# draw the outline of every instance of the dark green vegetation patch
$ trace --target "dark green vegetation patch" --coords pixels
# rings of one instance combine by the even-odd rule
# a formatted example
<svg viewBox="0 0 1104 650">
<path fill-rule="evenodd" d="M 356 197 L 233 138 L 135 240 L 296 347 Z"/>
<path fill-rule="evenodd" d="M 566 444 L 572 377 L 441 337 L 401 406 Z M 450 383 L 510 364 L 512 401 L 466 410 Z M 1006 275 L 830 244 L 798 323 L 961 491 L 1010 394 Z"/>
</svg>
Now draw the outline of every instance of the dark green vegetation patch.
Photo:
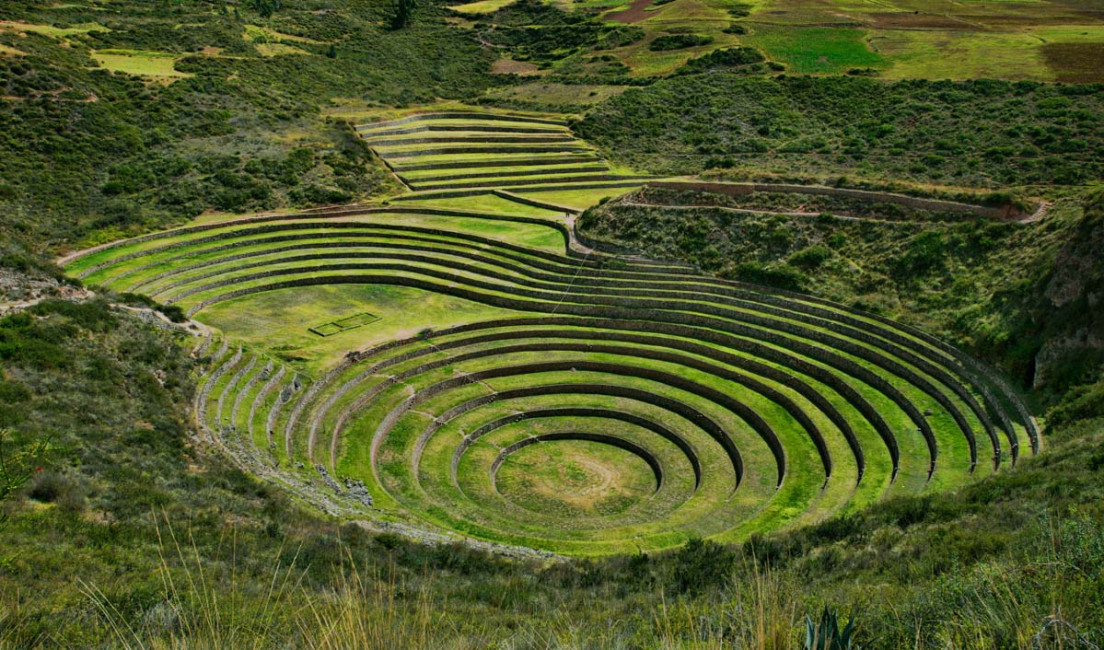
<svg viewBox="0 0 1104 650">
<path fill-rule="evenodd" d="M 1098 118 L 1104 109 L 1104 86 L 1055 86 L 994 81 L 944 82 L 910 81 L 887 83 L 861 78 L 738 78 L 727 75 L 698 75 L 665 80 L 645 89 L 631 89 L 599 106 L 577 125 L 581 136 L 601 146 L 611 157 L 657 173 L 688 173 L 710 168 L 764 166 L 782 173 L 856 174 L 981 187 L 1081 184 L 1104 176 L 1104 122 Z"/>
</svg>

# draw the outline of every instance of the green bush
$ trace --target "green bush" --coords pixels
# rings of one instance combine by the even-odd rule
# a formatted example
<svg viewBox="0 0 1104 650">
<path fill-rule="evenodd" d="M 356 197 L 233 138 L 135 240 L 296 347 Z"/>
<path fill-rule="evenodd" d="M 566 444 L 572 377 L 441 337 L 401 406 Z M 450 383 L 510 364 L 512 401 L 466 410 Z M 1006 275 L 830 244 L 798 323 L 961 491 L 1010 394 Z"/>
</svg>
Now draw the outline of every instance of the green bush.
<svg viewBox="0 0 1104 650">
<path fill-rule="evenodd" d="M 652 40 L 648 45 L 648 49 L 652 51 L 667 51 L 707 45 L 713 42 L 713 38 L 705 35 L 689 34 L 668 34 L 659 36 Z"/>
<path fill-rule="evenodd" d="M 832 252 L 829 248 L 820 245 L 816 245 L 805 248 L 789 257 L 789 263 L 807 272 L 815 270 L 832 257 Z"/>
<path fill-rule="evenodd" d="M 725 272 L 725 276 L 733 279 L 737 279 L 746 282 L 790 290 L 800 290 L 806 285 L 808 278 L 799 270 L 788 266 L 773 264 L 765 264 L 757 262 L 744 262 L 737 265 L 734 270 Z"/>
<path fill-rule="evenodd" d="M 719 69 L 731 70 L 748 66 L 746 70 L 752 72 L 763 72 L 762 66 L 755 65 L 765 61 L 765 57 L 756 48 L 746 47 L 738 47 L 715 50 L 703 56 L 690 59 L 684 65 L 677 69 L 675 74 L 694 74 Z"/>
</svg>

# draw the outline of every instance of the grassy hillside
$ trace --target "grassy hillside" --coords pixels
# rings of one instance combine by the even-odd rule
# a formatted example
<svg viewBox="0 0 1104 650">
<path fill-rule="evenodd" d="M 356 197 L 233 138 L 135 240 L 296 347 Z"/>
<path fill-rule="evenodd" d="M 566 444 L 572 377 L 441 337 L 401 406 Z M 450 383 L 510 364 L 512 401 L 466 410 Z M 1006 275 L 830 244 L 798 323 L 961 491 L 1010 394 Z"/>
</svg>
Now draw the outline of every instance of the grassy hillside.
<svg viewBox="0 0 1104 650">
<path fill-rule="evenodd" d="M 646 89 L 631 89 L 593 109 L 576 127 L 581 136 L 601 146 L 609 158 L 655 173 L 694 173 L 707 169 L 753 169 L 783 175 L 851 175 L 980 187 L 1083 184 L 1102 177 L 1101 142 L 1104 134 L 1098 117 L 1103 96 L 1101 86 L 1060 86 L 992 81 L 952 82 L 907 81 L 890 83 L 863 78 L 744 78 L 715 74 L 681 77 L 656 83 Z"/>
<path fill-rule="evenodd" d="M 984 220 L 935 221 L 838 218 L 830 212 L 848 207 L 839 203 L 808 206 L 809 197 L 790 199 L 801 204 L 774 206 L 763 214 L 716 206 L 717 197 L 667 190 L 648 190 L 588 211 L 579 222 L 584 233 L 598 239 L 637 249 L 657 258 L 690 262 L 722 276 L 809 292 L 914 324 L 958 343 L 1003 366 L 1026 388 L 1037 388 L 1053 400 L 1073 386 L 1098 379 L 1102 360 L 1099 341 L 1104 330 L 1096 304 L 1104 272 L 1093 250 L 1103 235 L 1104 195 L 1097 189 L 1084 197 L 1059 200 L 1040 221 L 1029 223 L 988 222 Z M 798 207 L 812 212 L 805 215 L 784 213 Z"/>
<path fill-rule="evenodd" d="M 389 9 L 382 4 L 333 3 L 321 13 L 292 2 L 265 18 L 248 3 L 231 9 L 191 0 L 170 5 L 116 1 L 90 6 L 27 2 L 5 3 L 0 12 L 0 43 L 19 52 L 0 56 L 0 166 L 0 203 L 6 215 L 0 233 L 42 250 L 66 242 L 93 241 L 192 218 L 205 211 L 235 212 L 345 202 L 395 190 L 394 184 L 345 123 L 325 120 L 324 109 L 374 106 L 473 96 L 488 86 L 489 56 L 469 39 L 456 37 L 431 4 L 422 8 L 422 19 L 412 28 L 392 32 L 381 24 Z M 141 62 L 172 60 L 171 79 Z M 43 29 L 41 25 L 81 27 Z"/>
</svg>

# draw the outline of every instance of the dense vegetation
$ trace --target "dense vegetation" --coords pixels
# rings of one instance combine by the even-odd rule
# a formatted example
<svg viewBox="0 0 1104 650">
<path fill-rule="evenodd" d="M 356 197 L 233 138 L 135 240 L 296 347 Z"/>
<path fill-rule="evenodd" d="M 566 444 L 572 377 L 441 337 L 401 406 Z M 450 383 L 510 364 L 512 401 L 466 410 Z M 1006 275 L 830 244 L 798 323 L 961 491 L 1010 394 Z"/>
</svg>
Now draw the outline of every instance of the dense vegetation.
<svg viewBox="0 0 1104 650">
<path fill-rule="evenodd" d="M 605 24 L 581 13 L 564 11 L 554 5 L 534 0 L 520 0 L 492 14 L 487 22 L 477 24 L 476 29 L 490 42 L 510 49 L 515 59 L 550 64 L 590 48 L 601 50 L 630 44 L 643 37 L 643 30 L 636 27 Z"/>
<path fill-rule="evenodd" d="M 395 32 L 380 25 L 389 7 L 351 3 L 318 14 L 290 3 L 265 18 L 246 6 L 227 13 L 205 2 L 190 1 L 164 6 L 114 1 L 103 12 L 73 5 L 59 10 L 42 3 L 4 3 L 0 19 L 68 25 L 95 23 L 111 30 L 56 36 L 0 30 L 0 42 L 24 54 L 0 57 L 0 94 L 5 96 L 0 116 L 0 203 L 5 215 L 0 234 L 42 248 L 95 235 L 100 238 L 182 221 L 208 210 L 239 211 L 334 203 L 370 197 L 394 186 L 345 124 L 326 122 L 318 112 L 333 98 L 350 98 L 365 104 L 402 104 L 444 97 L 469 97 L 488 86 L 488 56 L 471 40 L 455 37 L 428 3 L 416 24 Z M 89 52 L 104 49 L 140 52 L 150 50 L 180 55 L 176 68 L 191 75 L 167 85 L 98 69 Z M 247 40 L 247 24 L 290 35 L 299 54 L 264 57 L 255 50 L 264 35 Z"/>
<path fill-rule="evenodd" d="M 1102 86 L 1061 86 L 993 81 L 942 82 L 908 81 L 889 83 L 863 78 L 839 77 L 813 78 L 808 77 L 744 78 L 716 74 L 680 77 L 660 82 L 644 89 L 631 89 L 590 112 L 576 127 L 581 136 L 602 146 L 609 157 L 655 173 L 689 173 L 709 168 L 754 167 L 784 174 L 849 174 L 981 187 L 1082 184 L 1104 176 L 1104 127 L 1099 119 L 1104 95 Z"/>
</svg>

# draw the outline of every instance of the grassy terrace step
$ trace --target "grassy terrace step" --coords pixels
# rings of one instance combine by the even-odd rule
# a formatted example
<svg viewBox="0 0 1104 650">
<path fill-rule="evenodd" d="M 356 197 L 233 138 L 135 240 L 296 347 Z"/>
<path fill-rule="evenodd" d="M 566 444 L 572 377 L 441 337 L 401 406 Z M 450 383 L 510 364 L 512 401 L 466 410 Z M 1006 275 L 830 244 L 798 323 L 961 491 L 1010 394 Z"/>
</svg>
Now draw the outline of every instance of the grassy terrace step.
<svg viewBox="0 0 1104 650">
<path fill-rule="evenodd" d="M 597 162 L 585 164 L 578 164 L 574 163 L 528 166 L 504 167 L 489 168 L 478 172 L 425 170 L 410 172 L 403 171 L 400 175 L 404 180 L 411 182 L 440 182 L 469 179 L 480 179 L 493 178 L 501 176 L 537 176 L 549 174 L 565 173 L 608 172 L 610 168 L 604 163 Z"/>
<path fill-rule="evenodd" d="M 414 115 L 400 120 L 356 127 L 358 133 L 402 180 L 416 191 L 448 190 L 459 193 L 442 195 L 446 198 L 472 196 L 464 193 L 475 189 L 537 187 L 536 191 L 554 191 L 584 183 L 579 189 L 601 187 L 594 183 L 611 183 L 608 187 L 627 187 L 637 184 L 628 177 L 608 173 L 608 165 L 587 145 L 578 139 L 562 124 L 524 116 L 485 114 L 486 119 L 478 119 L 473 111 Z M 471 169 L 493 169 L 495 172 L 472 172 Z M 453 174 L 433 172 L 463 170 Z M 612 184 L 624 179 L 625 185 Z M 575 166 L 570 171 L 563 166 Z"/>
<path fill-rule="evenodd" d="M 553 173 L 547 173 L 542 176 L 534 178 L 519 178 L 509 175 L 491 179 L 441 183 L 416 182 L 411 184 L 412 189 L 420 192 L 425 191 L 431 191 L 461 186 L 469 188 L 488 188 L 499 187 L 514 188 L 527 186 L 555 184 L 561 186 L 578 183 L 588 183 L 621 182 L 627 179 L 623 176 L 598 172 L 597 173 L 575 174 L 562 175 Z M 631 182 L 636 182 L 634 178 Z"/>
<path fill-rule="evenodd" d="M 464 154 L 476 154 L 487 156 L 502 154 L 581 154 L 591 152 L 590 148 L 583 145 L 569 142 L 545 144 L 502 144 L 473 142 L 468 144 L 440 144 L 398 145 L 379 149 L 379 153 L 387 160 L 401 163 L 405 159 L 414 159 L 432 155 L 441 156 L 450 156 Z"/>
<path fill-rule="evenodd" d="M 572 251 L 562 225 L 558 253 L 464 230 L 474 223 L 535 227 L 539 219 L 496 222 L 466 212 L 412 208 L 321 215 L 278 215 L 190 227 L 119 243 L 69 259 L 70 272 L 120 291 L 139 291 L 197 314 L 229 304 L 246 311 L 261 296 L 347 286 L 402 287 L 483 306 L 488 317 L 438 324 L 357 346 L 371 326 L 337 334 L 353 351 L 312 375 L 224 338 L 196 352 L 211 359 L 197 399 L 197 413 L 212 437 L 243 465 L 336 512 L 367 513 L 343 486 L 346 478 L 365 482 L 380 516 L 505 543 L 583 554 L 670 547 L 696 535 L 731 540 L 848 511 L 885 496 L 954 486 L 994 470 L 1038 438 L 1023 402 L 994 372 L 922 332 L 825 301 L 697 275 L 687 268 Z M 551 490 L 569 469 L 584 488 Z M 603 476 L 610 487 L 585 487 L 593 476 Z"/>
<path fill-rule="evenodd" d="M 414 134 L 468 132 L 535 134 L 566 133 L 566 129 L 541 125 L 511 126 L 485 121 L 443 121 L 439 122 L 422 122 L 417 126 L 371 129 L 358 128 L 358 132 L 366 137 L 400 136 Z"/>
<path fill-rule="evenodd" d="M 520 123 L 530 125 L 540 125 L 558 127 L 565 127 L 567 122 L 549 118 L 491 113 L 479 111 L 449 111 L 441 112 L 420 113 L 397 119 L 366 124 L 358 125 L 354 128 L 361 132 L 393 128 L 398 126 L 429 121 L 467 121 Z"/>
<path fill-rule="evenodd" d="M 541 184 L 528 185 L 524 184 L 503 184 L 499 189 L 509 192 L 522 191 L 526 193 L 562 192 L 566 190 L 611 189 L 633 187 L 637 187 L 647 182 L 647 178 L 633 177 L 620 177 L 626 180 L 616 180 L 589 182 L 572 182 L 552 183 L 545 181 Z M 492 188 L 482 187 L 469 187 L 465 189 L 421 191 L 396 197 L 393 201 L 408 201 L 438 198 L 454 198 L 477 195 L 486 192 Z"/>
<path fill-rule="evenodd" d="M 482 134 L 442 134 L 434 136 L 403 136 L 365 139 L 372 148 L 379 149 L 385 156 L 394 157 L 395 150 L 416 149 L 421 150 L 427 145 L 438 147 L 444 145 L 553 145 L 576 141 L 571 136 L 558 134 L 535 136 L 502 136 Z"/>
<path fill-rule="evenodd" d="M 404 174 L 412 171 L 435 170 L 500 168 L 513 166 L 531 168 L 543 165 L 581 164 L 585 163 L 604 164 L 606 163 L 592 152 L 580 154 L 515 154 L 498 154 L 491 158 L 479 156 L 425 156 L 416 162 L 404 161 L 396 161 L 392 166 L 398 174 Z"/>
</svg>

